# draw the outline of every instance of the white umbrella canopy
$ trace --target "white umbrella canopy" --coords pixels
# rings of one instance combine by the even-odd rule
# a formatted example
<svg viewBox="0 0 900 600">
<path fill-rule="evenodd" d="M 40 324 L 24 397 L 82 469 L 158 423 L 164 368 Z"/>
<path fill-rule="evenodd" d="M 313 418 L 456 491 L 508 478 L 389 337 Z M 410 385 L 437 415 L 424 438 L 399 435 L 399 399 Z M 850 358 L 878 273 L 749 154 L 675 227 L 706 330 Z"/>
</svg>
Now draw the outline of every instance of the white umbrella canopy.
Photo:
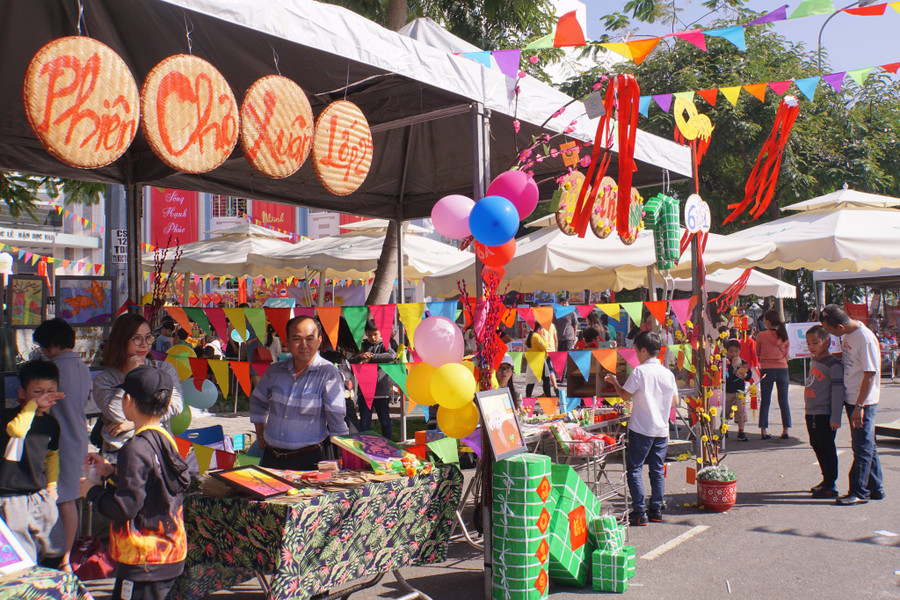
<svg viewBox="0 0 900 600">
<path fill-rule="evenodd" d="M 383 233 L 387 228 L 389 224 L 389 219 L 367 219 L 357 222 L 340 225 L 339 228 L 343 230 L 354 231 L 375 231 Z M 407 222 L 402 225 L 403 231 L 407 233 L 422 234 L 427 234 L 432 232 L 423 227 Z"/>
<path fill-rule="evenodd" d="M 249 260 L 271 269 L 298 271 L 308 269 L 319 271 L 327 278 L 367 279 L 374 276 L 384 240 L 383 232 L 360 231 L 336 236 L 306 241 L 286 251 L 268 253 L 264 256 L 252 255 Z M 404 277 L 417 280 L 450 266 L 458 265 L 475 255 L 468 252 L 459 251 L 456 247 L 421 236 L 412 234 L 403 236 L 404 254 Z"/>
<path fill-rule="evenodd" d="M 793 269 L 800 268 L 857 271 L 874 271 L 879 269 L 900 267 L 900 210 L 889 208 L 871 208 L 872 204 L 839 202 L 832 199 L 821 203 L 833 193 L 818 199 L 818 205 L 810 201 L 786 208 L 796 211 L 798 206 L 813 206 L 814 208 L 734 233 L 727 236 L 752 248 L 761 243 L 774 243 L 775 249 L 760 261 L 749 257 L 733 262 L 716 263 L 720 267 L 757 267 L 767 269 L 778 267 Z M 873 196 L 842 189 L 834 194 L 846 194 L 850 192 L 859 196 Z M 876 196 L 886 202 L 900 203 L 899 199 Z"/>
<path fill-rule="evenodd" d="M 274 230 L 254 224 L 245 219 L 239 223 L 225 228 L 206 231 L 207 234 L 220 236 L 229 235 L 235 235 L 249 237 L 284 239 L 288 236 Z"/>
<path fill-rule="evenodd" d="M 655 266 L 655 254 L 652 233 L 644 230 L 633 245 L 625 246 L 616 235 L 601 240 L 589 232 L 584 238 L 564 235 L 558 228 L 553 227 L 541 230 L 519 240 L 515 257 L 505 266 L 506 276 L 511 288 L 522 290 L 540 289 L 545 291 L 599 289 L 631 289 L 648 285 L 647 268 Z M 724 236 L 710 234 L 704 257 L 706 261 L 735 261 L 746 256 L 762 258 L 774 248 L 772 244 L 762 244 L 749 252 L 744 242 L 733 241 Z M 465 263 L 456 267 L 450 267 L 425 279 L 426 294 L 444 296 L 456 295 L 458 279 L 474 282 L 474 256 Z M 690 277 L 691 254 L 689 249 L 682 257 L 680 264 L 670 272 L 673 276 Z M 663 279 L 657 274 L 657 283 Z"/>
<path fill-rule="evenodd" d="M 781 208 L 782 211 L 799 211 L 832 210 L 849 207 L 858 208 L 887 208 L 900 205 L 900 198 L 892 197 L 861 192 L 844 187 L 844 188 L 828 194 Z"/>
<path fill-rule="evenodd" d="M 753 270 L 744 289 L 741 293 L 742 296 L 753 295 L 764 297 L 789 298 L 796 298 L 796 287 L 763 273 Z M 707 274 L 706 281 L 706 287 L 709 292 L 722 293 L 743 274 L 744 269 L 722 269 Z M 674 283 L 675 289 L 682 291 L 692 291 L 692 280 L 688 278 L 675 278 Z"/>
</svg>

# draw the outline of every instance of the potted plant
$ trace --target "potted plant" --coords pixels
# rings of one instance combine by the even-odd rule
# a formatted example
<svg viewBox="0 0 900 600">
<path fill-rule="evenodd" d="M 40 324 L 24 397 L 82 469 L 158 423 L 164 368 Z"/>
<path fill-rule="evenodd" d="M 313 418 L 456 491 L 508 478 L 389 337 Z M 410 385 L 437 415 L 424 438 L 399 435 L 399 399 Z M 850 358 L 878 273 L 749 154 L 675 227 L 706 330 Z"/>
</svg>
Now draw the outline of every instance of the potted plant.
<svg viewBox="0 0 900 600">
<path fill-rule="evenodd" d="M 697 472 L 698 493 L 700 501 L 705 508 L 712 512 L 725 512 L 731 509 L 736 502 L 737 486 L 737 479 L 734 472 L 723 464 L 706 466 Z"/>
</svg>

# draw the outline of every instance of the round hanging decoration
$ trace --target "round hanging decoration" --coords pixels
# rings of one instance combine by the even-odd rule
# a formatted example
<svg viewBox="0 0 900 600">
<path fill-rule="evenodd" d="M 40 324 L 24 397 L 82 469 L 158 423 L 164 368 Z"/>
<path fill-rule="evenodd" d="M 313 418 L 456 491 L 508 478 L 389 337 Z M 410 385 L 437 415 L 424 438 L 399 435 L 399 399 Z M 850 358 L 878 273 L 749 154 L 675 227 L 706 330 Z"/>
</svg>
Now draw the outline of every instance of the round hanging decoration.
<svg viewBox="0 0 900 600">
<path fill-rule="evenodd" d="M 285 178 L 295 173 L 305 161 L 312 147 L 314 121 L 311 107 L 306 95 L 298 85 L 286 77 L 274 75 L 258 79 L 247 91 L 240 108 L 242 150 L 250 165 L 261 174 L 276 179 Z"/>
<path fill-rule="evenodd" d="M 203 173 L 213 170 L 226 160 L 236 145 L 239 132 L 239 118 L 236 100 L 229 85 L 220 72 L 208 62 L 194 56 L 181 54 L 169 57 L 157 64 L 147 76 L 142 91 L 142 129 L 152 150 L 163 162 L 172 168 L 186 173 Z"/>
<path fill-rule="evenodd" d="M 82 168 L 97 168 L 110 164 L 122 156 L 134 139 L 140 114 L 140 99 L 136 83 L 125 62 L 109 47 L 89 37 L 73 36 L 55 40 L 42 47 L 32 59 L 26 71 L 23 94 L 26 115 L 32 130 L 49 153 L 67 165 Z"/>
<path fill-rule="evenodd" d="M 616 222 L 616 210 L 618 191 L 618 187 L 615 181 L 609 176 L 604 176 L 600 183 L 600 188 L 591 213 L 590 222 L 591 230 L 598 238 L 603 239 L 609 236 L 615 228 Z"/>
<path fill-rule="evenodd" d="M 331 103 L 316 119 L 313 149 L 313 162 L 316 173 L 323 186 L 331 193 L 340 196 L 348 195 L 357 190 L 367 176 L 373 157 L 373 141 L 367 120 L 360 109 L 349 101 L 342 100 Z"/>
<path fill-rule="evenodd" d="M 630 245 L 635 242 L 640 232 L 645 227 L 642 219 L 643 213 L 643 199 L 636 189 L 632 187 L 630 195 L 630 199 L 628 215 L 628 230 L 624 232 L 620 231 L 619 234 L 620 238 L 625 245 Z"/>
<path fill-rule="evenodd" d="M 572 171 L 563 178 L 560 187 L 561 195 L 556 215 L 557 224 L 560 230 L 565 234 L 570 236 L 575 235 L 575 231 L 571 225 L 580 190 L 585 181 L 585 177 L 580 171 Z"/>
</svg>

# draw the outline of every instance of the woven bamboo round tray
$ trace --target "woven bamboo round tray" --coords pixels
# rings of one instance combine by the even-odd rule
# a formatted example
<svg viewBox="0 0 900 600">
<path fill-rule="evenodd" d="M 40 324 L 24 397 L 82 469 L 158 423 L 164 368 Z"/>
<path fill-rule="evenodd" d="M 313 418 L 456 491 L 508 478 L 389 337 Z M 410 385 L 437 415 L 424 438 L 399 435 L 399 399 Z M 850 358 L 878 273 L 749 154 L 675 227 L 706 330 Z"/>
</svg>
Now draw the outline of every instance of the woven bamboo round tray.
<svg viewBox="0 0 900 600">
<path fill-rule="evenodd" d="M 341 196 L 350 194 L 358 189 L 367 176 L 373 157 L 373 145 L 371 133 L 366 118 L 356 104 L 343 100 L 331 103 L 318 117 L 316 121 L 313 149 L 313 162 L 316 173 L 323 186 L 331 193 Z"/>
<path fill-rule="evenodd" d="M 142 127 L 145 137 L 154 153 L 171 168 L 188 173 L 203 173 L 213 170 L 226 160 L 236 145 L 239 132 L 239 117 L 237 103 L 230 87 L 219 71 L 205 60 L 189 55 L 170 56 L 157 64 L 147 76 L 141 93 L 142 103 Z"/>
<path fill-rule="evenodd" d="M 600 239 L 604 239 L 610 235 L 615 229 L 615 222 L 617 195 L 618 188 L 615 180 L 608 176 L 604 176 L 600 183 L 600 188 L 591 213 L 590 222 L 590 226 L 593 233 Z"/>
<path fill-rule="evenodd" d="M 135 81 L 125 62 L 109 47 L 89 37 L 73 36 L 55 40 L 42 47 L 32 59 L 27 69 L 23 89 L 26 117 L 36 136 L 49 153 L 64 163 L 79 168 L 98 168 L 114 162 L 128 149 L 136 134 L 140 112 L 140 99 Z"/>
<path fill-rule="evenodd" d="M 274 75 L 258 79 L 247 91 L 240 108 L 241 124 L 241 143 L 244 154 L 251 166 L 261 174 L 275 179 L 289 177 L 300 168 L 311 151 L 314 129 L 314 121 L 311 107 L 306 95 L 298 85 L 286 77 Z"/>
<path fill-rule="evenodd" d="M 572 171 L 563 178 L 560 187 L 562 193 L 556 214 L 557 225 L 562 232 L 567 235 L 572 236 L 576 233 L 571 224 L 581 187 L 584 185 L 585 177 L 580 171 Z"/>
<path fill-rule="evenodd" d="M 628 231 L 619 233 L 620 238 L 625 245 L 630 245 L 635 242 L 640 232 L 644 227 L 643 218 L 643 199 L 639 192 L 634 188 L 632 188 L 629 206 L 629 210 Z"/>
</svg>

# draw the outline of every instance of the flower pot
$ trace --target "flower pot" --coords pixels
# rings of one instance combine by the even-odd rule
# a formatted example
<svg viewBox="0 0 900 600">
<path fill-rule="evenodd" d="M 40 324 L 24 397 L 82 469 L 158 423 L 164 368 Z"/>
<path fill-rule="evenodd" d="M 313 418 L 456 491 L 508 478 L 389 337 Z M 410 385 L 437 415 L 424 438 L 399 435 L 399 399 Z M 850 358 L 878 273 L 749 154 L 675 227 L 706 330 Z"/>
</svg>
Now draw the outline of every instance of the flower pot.
<svg viewBox="0 0 900 600">
<path fill-rule="evenodd" d="M 725 512 L 731 509 L 734 505 L 736 501 L 737 489 L 736 491 L 737 479 L 730 481 L 698 480 L 698 491 L 700 503 L 710 512 Z"/>
</svg>

